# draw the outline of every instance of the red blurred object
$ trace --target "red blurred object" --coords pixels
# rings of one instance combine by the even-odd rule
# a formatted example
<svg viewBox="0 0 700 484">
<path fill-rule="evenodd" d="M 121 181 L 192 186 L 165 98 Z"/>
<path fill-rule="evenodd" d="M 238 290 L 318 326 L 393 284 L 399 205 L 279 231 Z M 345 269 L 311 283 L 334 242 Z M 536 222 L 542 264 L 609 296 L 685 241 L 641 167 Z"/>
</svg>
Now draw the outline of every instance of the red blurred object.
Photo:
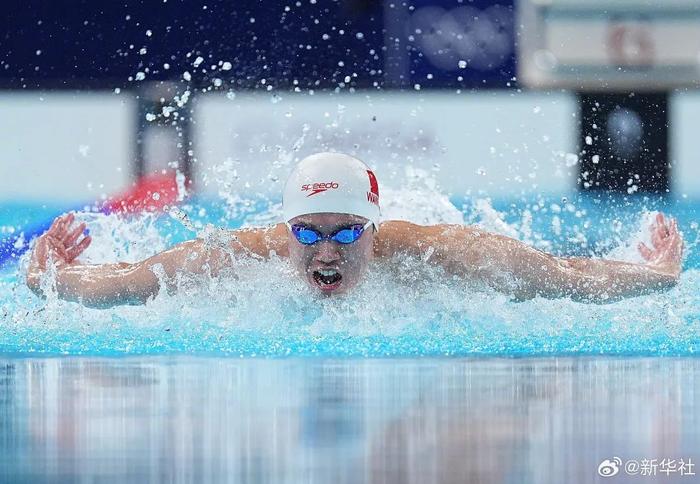
<svg viewBox="0 0 700 484">
<path fill-rule="evenodd" d="M 129 190 L 108 199 L 103 205 L 101 211 L 105 213 L 121 213 L 125 214 L 162 211 L 168 206 L 172 206 L 178 202 L 177 174 L 173 173 L 162 173 L 146 176 L 134 184 Z M 34 226 L 26 228 L 5 238 L 0 238 L 0 266 L 10 261 L 14 261 L 30 247 L 29 241 L 45 232 L 50 226 L 55 216 Z M 74 208 L 75 212 L 84 210 L 85 204 Z M 184 186 L 188 186 L 186 179 Z"/>
<path fill-rule="evenodd" d="M 177 204 L 178 190 L 175 171 L 164 174 L 160 173 L 146 176 L 142 178 L 130 189 L 107 200 L 103 207 L 103 211 L 107 213 L 133 213 L 162 211 L 165 207 Z"/>
</svg>

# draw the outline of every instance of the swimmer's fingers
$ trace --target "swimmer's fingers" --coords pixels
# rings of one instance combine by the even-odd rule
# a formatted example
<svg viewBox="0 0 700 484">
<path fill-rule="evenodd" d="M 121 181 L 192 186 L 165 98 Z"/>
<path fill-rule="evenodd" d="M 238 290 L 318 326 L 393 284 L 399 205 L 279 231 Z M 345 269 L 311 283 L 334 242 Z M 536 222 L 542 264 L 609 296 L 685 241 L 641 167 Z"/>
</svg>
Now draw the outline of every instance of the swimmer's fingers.
<svg viewBox="0 0 700 484">
<path fill-rule="evenodd" d="M 671 256 L 675 260 L 682 260 L 683 247 L 684 245 L 682 235 L 678 232 L 676 227 L 672 226 L 670 235 L 668 239 L 668 248 L 667 250 Z"/>
<path fill-rule="evenodd" d="M 651 235 L 651 240 L 652 246 L 656 249 L 661 249 L 664 245 L 664 241 L 665 237 L 660 226 L 655 226 L 655 227 Z"/>
<path fill-rule="evenodd" d="M 673 219 L 669 217 L 668 218 L 662 213 L 657 214 L 657 220 L 661 220 L 660 221 L 659 225 L 662 236 L 668 236 L 670 232 L 671 222 L 672 224 Z"/>
<path fill-rule="evenodd" d="M 666 267 L 679 272 L 681 268 L 683 249 L 683 237 L 677 229 L 677 222 L 673 220 L 668 221 L 669 230 L 668 235 L 664 236 L 658 231 L 654 234 L 652 238 L 655 244 L 653 250 L 643 243 L 638 244 L 638 249 L 643 258 L 652 265 Z"/>
<path fill-rule="evenodd" d="M 67 229 L 72 223 L 74 219 L 74 213 L 70 213 L 62 216 L 57 217 L 47 233 L 52 236 L 58 239 L 62 239 L 65 237 Z"/>
<path fill-rule="evenodd" d="M 61 232 L 61 227 L 63 223 L 63 217 L 57 217 L 54 221 L 49 229 L 43 234 L 42 234 L 41 238 L 54 237 Z"/>
<path fill-rule="evenodd" d="M 53 237 L 49 237 L 47 240 L 48 248 L 48 255 L 51 255 L 56 263 L 59 265 L 63 262 L 67 262 L 68 254 L 65 247 L 62 242 Z"/>
<path fill-rule="evenodd" d="M 81 223 L 64 237 L 63 242 L 66 247 L 70 247 L 73 246 L 81 234 L 82 234 L 86 227 L 85 222 Z"/>
<path fill-rule="evenodd" d="M 644 258 L 648 261 L 653 261 L 659 259 L 663 253 L 668 247 L 670 242 L 669 237 L 663 236 L 659 226 L 654 226 L 651 236 L 651 248 L 643 243 L 638 244 L 638 249 Z"/>
<path fill-rule="evenodd" d="M 71 230 L 71 226 L 75 219 L 73 212 L 56 218 L 49 229 L 37 240 L 32 258 L 40 270 L 45 270 L 50 257 L 56 265 L 69 264 L 91 244 L 91 239 L 88 235 L 76 244 L 76 242 L 85 228 L 85 223 L 80 224 Z"/>
<path fill-rule="evenodd" d="M 649 229 L 653 236 L 654 234 L 658 234 L 662 237 L 668 236 L 669 233 L 670 223 L 673 219 L 667 219 L 662 213 L 658 213 L 655 218 L 653 223 L 650 225 Z"/>
<path fill-rule="evenodd" d="M 56 232 L 57 231 L 59 226 L 62 222 L 63 216 L 58 216 L 60 217 L 56 217 L 50 227 L 46 232 L 47 234 L 51 234 Z"/>
<path fill-rule="evenodd" d="M 669 218 L 663 230 L 659 230 L 659 236 L 661 240 L 662 245 L 668 245 L 671 243 L 671 239 L 677 238 L 682 240 L 682 237 L 679 232 L 677 226 L 677 222 L 674 218 Z"/>
<path fill-rule="evenodd" d="M 89 235 L 83 238 L 78 244 L 66 250 L 66 262 L 73 262 L 90 244 L 92 239 Z"/>
<path fill-rule="evenodd" d="M 653 259 L 653 251 L 647 247 L 645 243 L 639 243 L 638 245 L 638 249 L 640 253 L 645 260 L 650 261 Z"/>
<path fill-rule="evenodd" d="M 667 225 L 667 220 L 664 214 L 660 212 L 658 212 L 656 218 L 656 224 L 660 227 L 665 229 Z"/>
<path fill-rule="evenodd" d="M 658 255 L 652 263 L 656 265 L 667 269 L 678 275 L 682 268 L 682 262 L 683 244 L 682 237 L 677 233 L 673 233 L 666 239 L 667 243 L 665 247 L 658 252 Z"/>
<path fill-rule="evenodd" d="M 677 223 L 677 220 L 674 218 L 673 217 L 670 221 L 669 226 L 669 234 L 679 234 Z"/>
<path fill-rule="evenodd" d="M 656 230 L 652 235 L 651 239 L 652 247 L 650 250 L 646 245 L 642 244 L 648 251 L 649 257 L 645 257 L 647 260 L 658 259 L 668 248 L 671 243 L 671 237 L 666 237 L 661 234 L 660 230 Z M 640 252 L 645 253 L 640 248 Z"/>
<path fill-rule="evenodd" d="M 61 225 L 61 229 L 60 234 L 57 234 L 57 239 L 61 240 L 65 239 L 73 222 L 74 222 L 75 216 L 72 212 L 64 216 L 63 224 Z"/>
<path fill-rule="evenodd" d="M 658 214 L 654 223 L 650 226 L 651 236 L 651 241 L 654 248 L 660 249 L 666 246 L 668 238 L 670 238 L 672 234 L 677 233 L 677 226 L 675 220 L 671 218 L 667 219 L 661 214 Z"/>
</svg>

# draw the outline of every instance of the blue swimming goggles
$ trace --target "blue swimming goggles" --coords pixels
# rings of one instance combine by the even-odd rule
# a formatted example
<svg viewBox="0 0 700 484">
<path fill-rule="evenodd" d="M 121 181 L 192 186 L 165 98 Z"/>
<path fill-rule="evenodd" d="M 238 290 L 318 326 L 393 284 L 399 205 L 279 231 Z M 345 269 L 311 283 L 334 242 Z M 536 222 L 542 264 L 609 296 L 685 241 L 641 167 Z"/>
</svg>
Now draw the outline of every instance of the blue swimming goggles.
<svg viewBox="0 0 700 484">
<path fill-rule="evenodd" d="M 328 239 L 343 244 L 350 244 L 356 242 L 362 235 L 365 230 L 372 225 L 372 221 L 368 221 L 365 225 L 359 224 L 354 224 L 341 228 L 330 234 L 324 235 L 318 231 L 301 224 L 291 224 L 287 223 L 287 226 L 298 241 L 304 245 L 312 245 L 321 240 Z"/>
</svg>

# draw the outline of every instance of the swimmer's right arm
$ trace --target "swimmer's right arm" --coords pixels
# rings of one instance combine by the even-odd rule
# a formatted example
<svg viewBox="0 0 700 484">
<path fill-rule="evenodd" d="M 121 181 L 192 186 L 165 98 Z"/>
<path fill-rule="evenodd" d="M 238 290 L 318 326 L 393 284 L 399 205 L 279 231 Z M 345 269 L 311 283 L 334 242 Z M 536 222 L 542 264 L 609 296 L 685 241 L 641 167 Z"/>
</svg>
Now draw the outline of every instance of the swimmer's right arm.
<svg viewBox="0 0 700 484">
<path fill-rule="evenodd" d="M 44 296 L 41 286 L 42 277 L 53 263 L 56 276 L 56 292 L 61 299 L 78 302 L 86 306 L 102 308 L 118 305 L 140 305 L 159 293 L 162 281 L 170 293 L 176 289 L 176 274 L 209 274 L 216 276 L 223 268 L 231 265 L 233 253 L 238 249 L 260 256 L 266 256 L 273 250 L 279 250 L 277 232 L 280 228 L 234 231 L 236 236 L 229 250 L 210 247 L 201 239 L 184 242 L 142 261 L 135 263 L 120 263 L 89 265 L 80 263 L 77 258 L 91 243 L 89 235 L 79 240 L 85 227 L 83 223 L 71 229 L 75 217 L 72 213 L 56 219 L 50 229 L 38 239 L 32 253 L 26 279 L 28 285 L 37 295 Z"/>
</svg>

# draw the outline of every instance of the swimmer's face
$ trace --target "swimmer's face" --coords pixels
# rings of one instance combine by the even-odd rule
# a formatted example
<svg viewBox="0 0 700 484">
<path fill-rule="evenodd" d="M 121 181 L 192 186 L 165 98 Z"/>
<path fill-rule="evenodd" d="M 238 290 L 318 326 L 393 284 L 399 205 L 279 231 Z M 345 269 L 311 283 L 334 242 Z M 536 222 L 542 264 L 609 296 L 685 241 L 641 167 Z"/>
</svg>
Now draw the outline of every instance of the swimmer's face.
<svg viewBox="0 0 700 484">
<path fill-rule="evenodd" d="M 290 259 L 299 272 L 309 285 L 325 294 L 335 294 L 345 292 L 358 284 L 366 270 L 373 254 L 374 229 L 371 225 L 362 234 L 358 240 L 349 244 L 344 244 L 331 240 L 320 240 L 312 245 L 305 245 L 299 242 L 288 228 L 288 242 Z M 328 213 L 326 214 L 313 214 L 298 216 L 290 221 L 291 225 L 303 225 L 324 235 L 330 235 L 341 229 L 357 225 L 364 225 L 368 220 L 358 216 L 343 214 Z"/>
</svg>

